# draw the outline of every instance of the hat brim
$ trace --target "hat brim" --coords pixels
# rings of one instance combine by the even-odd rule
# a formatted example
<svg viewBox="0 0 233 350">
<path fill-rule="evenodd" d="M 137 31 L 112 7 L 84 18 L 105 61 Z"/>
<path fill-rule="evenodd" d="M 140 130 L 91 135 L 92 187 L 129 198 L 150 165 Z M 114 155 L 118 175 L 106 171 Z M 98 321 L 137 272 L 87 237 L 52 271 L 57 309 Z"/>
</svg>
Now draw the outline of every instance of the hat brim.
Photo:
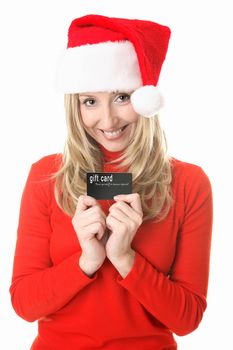
<svg viewBox="0 0 233 350">
<path fill-rule="evenodd" d="M 103 43 L 93 44 L 88 44 L 72 48 L 68 48 L 64 51 L 62 51 L 58 59 L 54 79 L 55 90 L 64 93 L 72 93 L 102 91 L 116 91 L 120 90 L 131 91 L 136 89 L 142 85 L 141 75 L 136 53 L 133 44 L 127 40 L 122 41 L 108 41 Z"/>
</svg>

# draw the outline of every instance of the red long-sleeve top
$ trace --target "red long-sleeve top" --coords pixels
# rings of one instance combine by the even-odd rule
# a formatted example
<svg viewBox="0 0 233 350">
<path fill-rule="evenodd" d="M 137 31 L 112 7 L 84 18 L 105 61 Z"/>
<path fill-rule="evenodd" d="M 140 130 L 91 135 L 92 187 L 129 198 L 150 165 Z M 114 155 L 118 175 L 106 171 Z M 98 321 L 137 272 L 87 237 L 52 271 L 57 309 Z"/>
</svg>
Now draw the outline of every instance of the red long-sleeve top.
<svg viewBox="0 0 233 350">
<path fill-rule="evenodd" d="M 61 158 L 61 154 L 52 154 L 44 157 L 32 164 L 23 192 L 21 201 L 12 280 L 10 290 L 13 307 L 18 315 L 29 322 L 38 320 L 38 335 L 32 345 L 31 350 L 86 350 L 97 349 L 116 350 L 131 349 L 136 350 L 177 349 L 177 345 L 172 333 L 183 335 L 190 333 L 198 327 L 206 307 L 213 211 L 211 182 L 201 167 L 172 158 L 172 188 L 175 201 L 166 219 L 159 223 L 145 222 L 140 226 L 132 242 L 132 248 L 136 253 L 133 266 L 124 279 L 107 258 L 91 279 L 79 268 L 79 258 L 81 254 L 81 248 L 70 218 L 59 208 L 53 194 L 54 181 L 46 181 L 46 176 L 57 169 Z M 106 161 L 113 159 L 121 152 L 111 152 L 101 147 Z M 103 172 L 117 171 L 115 165 L 104 164 Z M 99 200 L 104 212 L 108 213 L 109 201 Z"/>
</svg>

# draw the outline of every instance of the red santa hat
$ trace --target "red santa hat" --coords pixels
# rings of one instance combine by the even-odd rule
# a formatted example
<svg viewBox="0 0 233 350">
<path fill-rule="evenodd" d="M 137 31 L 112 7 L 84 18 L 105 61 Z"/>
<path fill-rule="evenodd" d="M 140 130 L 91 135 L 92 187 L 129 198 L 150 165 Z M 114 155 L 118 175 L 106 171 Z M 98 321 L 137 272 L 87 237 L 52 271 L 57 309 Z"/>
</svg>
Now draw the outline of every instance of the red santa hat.
<svg viewBox="0 0 233 350">
<path fill-rule="evenodd" d="M 151 117 L 158 113 L 163 104 L 163 98 L 159 91 L 157 85 L 161 69 L 167 53 L 169 39 L 171 33 L 168 27 L 151 21 L 135 19 L 116 18 L 93 14 L 90 14 L 73 20 L 70 25 L 68 32 L 68 42 L 67 47 L 61 54 L 58 61 L 55 85 L 58 90 L 64 93 L 75 93 L 109 91 L 133 92 L 130 99 L 134 110 L 139 114 L 145 117 Z"/>
</svg>

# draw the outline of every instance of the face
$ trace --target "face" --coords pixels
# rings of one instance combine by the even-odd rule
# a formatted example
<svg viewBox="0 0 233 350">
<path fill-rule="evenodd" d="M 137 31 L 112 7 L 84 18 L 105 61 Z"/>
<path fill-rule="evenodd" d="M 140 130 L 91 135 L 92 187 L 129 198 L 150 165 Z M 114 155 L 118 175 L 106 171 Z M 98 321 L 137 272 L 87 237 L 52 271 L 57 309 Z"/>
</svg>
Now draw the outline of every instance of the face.
<svg viewBox="0 0 233 350">
<path fill-rule="evenodd" d="M 80 110 L 85 129 L 89 135 L 90 135 L 100 144 L 106 149 L 110 151 L 120 151 L 127 147 L 129 141 L 133 136 L 135 131 L 139 116 L 133 109 L 130 99 L 130 92 L 102 92 L 88 93 L 79 93 Z"/>
</svg>

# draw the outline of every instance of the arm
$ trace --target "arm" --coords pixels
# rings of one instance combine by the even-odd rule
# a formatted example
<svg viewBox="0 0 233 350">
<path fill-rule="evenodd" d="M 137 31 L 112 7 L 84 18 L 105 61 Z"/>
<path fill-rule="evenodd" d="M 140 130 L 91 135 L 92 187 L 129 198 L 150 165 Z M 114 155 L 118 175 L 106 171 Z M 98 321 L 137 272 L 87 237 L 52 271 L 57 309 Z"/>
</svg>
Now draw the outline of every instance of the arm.
<svg viewBox="0 0 233 350">
<path fill-rule="evenodd" d="M 50 215 L 51 185 L 47 182 L 41 182 L 42 177 L 39 175 L 38 166 L 33 164 L 30 171 L 22 196 L 20 210 L 19 220 L 13 270 L 12 282 L 10 289 L 12 304 L 17 314 L 21 317 L 28 321 L 33 321 L 50 314 L 61 308 L 65 305 L 81 290 L 97 278 L 97 273 L 91 278 L 82 271 L 79 265 L 79 259 L 81 255 L 81 251 L 73 254 L 54 267 L 50 259 L 50 238 L 52 230 L 50 224 Z"/>
<path fill-rule="evenodd" d="M 117 278 L 118 283 L 128 290 L 151 314 L 173 332 L 181 336 L 189 333 L 198 327 L 206 307 L 206 300 L 208 281 L 210 249 L 212 228 L 212 194 L 211 185 L 207 176 L 199 166 L 194 176 L 186 179 L 185 192 L 185 217 L 178 236 L 176 255 L 170 276 L 166 276 L 155 268 L 140 254 L 136 252 L 134 262 L 130 271 L 124 279 L 119 274 Z M 128 266 L 121 267 L 119 271 L 124 271 Z"/>
</svg>

